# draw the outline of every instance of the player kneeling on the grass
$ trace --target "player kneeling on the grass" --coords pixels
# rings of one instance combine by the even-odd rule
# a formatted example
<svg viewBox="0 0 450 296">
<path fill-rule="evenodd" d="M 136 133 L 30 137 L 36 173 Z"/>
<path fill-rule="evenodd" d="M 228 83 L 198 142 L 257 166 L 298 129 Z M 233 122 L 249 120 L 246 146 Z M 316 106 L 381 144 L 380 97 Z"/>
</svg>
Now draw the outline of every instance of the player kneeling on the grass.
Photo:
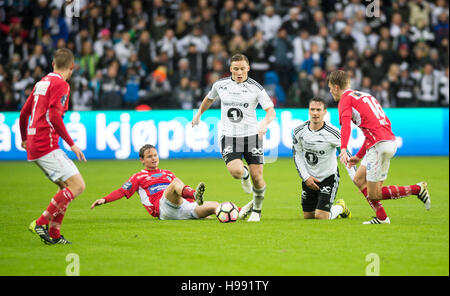
<svg viewBox="0 0 450 296">
<path fill-rule="evenodd" d="M 338 129 L 332 125 L 324 121 L 324 117 L 327 111 L 326 106 L 326 102 L 320 98 L 312 98 L 309 103 L 309 115 L 310 119 L 294 129 L 293 138 L 293 153 L 295 165 L 300 176 L 303 180 L 302 185 L 302 206 L 305 219 L 334 219 L 338 217 L 346 218 L 350 218 L 351 214 L 343 199 L 336 200 L 336 206 L 333 203 L 336 196 L 339 184 L 339 171 L 337 165 L 336 152 L 336 148 L 340 146 L 340 133 Z M 355 172 L 355 168 L 346 169 L 352 179 Z"/>
<path fill-rule="evenodd" d="M 58 185 L 60 189 L 53 197 L 48 207 L 39 218 L 30 224 L 29 230 L 40 238 L 45 244 L 71 244 L 60 233 L 60 228 L 67 208 L 70 202 L 84 191 L 85 187 L 84 181 L 76 166 L 59 147 L 58 142 L 60 137 L 68 144 L 79 160 L 86 161 L 84 154 L 75 144 L 67 131 L 62 118 L 69 105 L 70 86 L 66 81 L 70 79 L 74 65 L 74 55 L 69 49 L 62 48 L 55 51 L 54 58 L 52 63 L 53 71 L 37 82 L 22 109 L 20 115 L 20 129 L 22 141 L 21 145 L 27 152 L 27 159 L 37 164 L 51 181 Z"/>
<path fill-rule="evenodd" d="M 397 147 L 391 127 L 391 123 L 377 100 L 370 94 L 350 89 L 350 77 L 345 71 L 334 71 L 328 75 L 327 80 L 330 91 L 334 99 L 338 104 L 339 119 L 341 126 L 341 146 L 340 161 L 347 166 L 354 166 L 362 160 L 354 178 L 354 183 L 364 195 L 376 213 L 376 217 L 363 224 L 389 224 L 390 220 L 379 200 L 397 199 L 412 195 L 416 195 L 428 211 L 432 207 L 426 183 L 422 182 L 407 186 L 383 186 L 384 181 L 386 180 L 391 160 L 396 153 Z M 351 122 L 357 125 L 362 131 L 365 137 L 364 142 L 356 155 L 350 158 L 346 151 L 351 133 Z"/>
<path fill-rule="evenodd" d="M 156 149 L 153 145 L 147 144 L 140 149 L 139 154 L 140 160 L 144 167 L 144 169 L 134 175 L 120 188 L 112 192 L 105 197 L 97 200 L 91 205 L 91 209 L 97 206 L 117 200 L 123 197 L 130 198 L 137 190 L 144 208 L 152 215 L 162 220 L 180 220 L 204 218 L 215 213 L 219 203 L 214 201 L 203 201 L 203 194 L 205 190 L 205 185 L 201 182 L 195 190 L 186 185 L 169 170 L 163 170 L 158 168 L 159 162 L 159 157 Z"/>
</svg>

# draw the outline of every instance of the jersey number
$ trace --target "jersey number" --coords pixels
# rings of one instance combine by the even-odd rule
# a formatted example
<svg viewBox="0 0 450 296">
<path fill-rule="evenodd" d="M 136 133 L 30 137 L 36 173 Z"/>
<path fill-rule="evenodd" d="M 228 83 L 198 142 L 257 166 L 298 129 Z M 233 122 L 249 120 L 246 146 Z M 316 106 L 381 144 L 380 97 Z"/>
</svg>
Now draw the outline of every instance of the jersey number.
<svg viewBox="0 0 450 296">
<path fill-rule="evenodd" d="M 237 123 L 241 121 L 243 118 L 243 113 L 240 109 L 234 108 L 230 108 L 227 113 L 227 116 L 231 122 Z"/>
<path fill-rule="evenodd" d="M 352 92 L 350 95 L 356 99 L 360 99 L 362 97 L 364 103 L 368 104 L 370 108 L 378 120 L 382 120 L 386 117 L 384 112 L 382 108 L 376 99 L 371 95 L 367 93 L 357 92 Z"/>
<path fill-rule="evenodd" d="M 50 82 L 51 81 L 40 81 L 35 85 L 34 96 L 33 107 L 30 121 L 29 126 L 32 126 L 34 118 L 36 107 L 39 99 L 39 95 L 45 95 L 48 89 Z"/>
</svg>

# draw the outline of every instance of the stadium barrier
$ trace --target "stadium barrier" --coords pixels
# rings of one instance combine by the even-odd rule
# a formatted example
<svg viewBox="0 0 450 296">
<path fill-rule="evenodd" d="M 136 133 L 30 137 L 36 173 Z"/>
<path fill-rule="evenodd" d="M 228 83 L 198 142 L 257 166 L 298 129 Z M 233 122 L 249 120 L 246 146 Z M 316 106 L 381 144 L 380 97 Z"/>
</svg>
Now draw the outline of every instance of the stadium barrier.
<svg viewBox="0 0 450 296">
<path fill-rule="evenodd" d="M 157 148 L 161 159 L 174 158 L 220 158 L 219 146 L 221 134 L 220 125 L 220 110 L 212 109 L 203 114 L 201 123 L 193 129 L 190 122 L 196 111 L 182 110 L 123 111 L 97 111 L 67 112 L 64 121 L 69 133 L 88 159 L 121 159 L 138 158 L 138 150 L 145 143 L 154 144 Z M 398 148 L 396 156 L 440 156 L 449 154 L 449 110 L 445 108 L 392 108 L 384 110 L 392 123 L 393 131 L 397 137 Z M 308 119 L 308 109 L 277 109 L 277 119 L 270 124 L 264 144 L 266 162 L 273 162 L 279 157 L 292 157 L 292 129 Z M 22 149 L 19 125 L 19 112 L 2 112 L 0 116 L 0 160 L 26 160 L 26 152 Z M 360 130 L 353 126 L 349 147 L 352 153 L 356 153 L 362 144 L 364 137 Z M 340 128 L 337 109 L 329 108 L 325 120 Z M 257 109 L 257 117 L 260 121 L 266 114 L 263 110 Z M 60 145 L 65 151 L 70 151 L 69 147 L 61 140 Z M 74 153 L 68 153 L 70 157 L 74 157 Z"/>
</svg>

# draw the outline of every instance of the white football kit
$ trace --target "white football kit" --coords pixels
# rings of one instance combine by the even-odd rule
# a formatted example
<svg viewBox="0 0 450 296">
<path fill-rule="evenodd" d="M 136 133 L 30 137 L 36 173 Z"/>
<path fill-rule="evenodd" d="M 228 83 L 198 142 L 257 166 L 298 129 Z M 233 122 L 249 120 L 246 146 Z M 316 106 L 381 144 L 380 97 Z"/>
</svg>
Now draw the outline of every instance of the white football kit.
<svg viewBox="0 0 450 296">
<path fill-rule="evenodd" d="M 321 129 L 314 131 L 309 128 L 309 120 L 294 129 L 293 136 L 293 154 L 296 167 L 301 178 L 305 181 L 311 176 L 313 176 L 321 182 L 328 177 L 335 174 L 337 170 L 337 163 L 336 148 L 340 147 L 340 130 L 329 123 L 324 123 L 324 125 Z M 347 170 L 352 180 L 356 171 L 355 166 Z"/>
<path fill-rule="evenodd" d="M 256 108 L 259 103 L 264 110 L 274 106 L 272 101 L 262 86 L 257 82 L 251 78 L 241 83 L 236 83 L 230 76 L 219 80 L 214 83 L 211 90 L 207 93 L 207 98 L 211 100 L 221 99 L 221 111 L 222 135 L 229 137 L 245 137 L 258 134 L 258 122 L 256 116 Z"/>
</svg>

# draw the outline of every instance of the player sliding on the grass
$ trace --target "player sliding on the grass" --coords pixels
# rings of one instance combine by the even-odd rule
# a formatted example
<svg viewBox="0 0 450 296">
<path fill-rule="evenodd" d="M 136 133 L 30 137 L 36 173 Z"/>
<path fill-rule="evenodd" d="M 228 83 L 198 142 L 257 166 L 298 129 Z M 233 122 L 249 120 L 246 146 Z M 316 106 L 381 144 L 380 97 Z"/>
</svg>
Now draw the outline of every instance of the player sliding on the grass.
<svg viewBox="0 0 450 296">
<path fill-rule="evenodd" d="M 351 218 L 351 213 L 343 199 L 337 200 L 335 205 L 333 205 L 339 186 L 339 171 L 337 165 L 336 152 L 336 148 L 340 146 L 340 132 L 337 128 L 330 124 L 325 122 L 324 118 L 327 112 L 326 103 L 322 98 L 312 98 L 309 102 L 309 115 L 310 119 L 294 129 L 293 136 L 293 151 L 294 161 L 298 172 L 303 181 L 302 188 L 301 200 L 304 217 L 306 219 L 335 219 L 339 217 L 346 218 Z M 352 180 L 355 174 L 356 168 L 346 168 Z"/>
<path fill-rule="evenodd" d="M 74 55 L 69 49 L 62 48 L 55 51 L 52 65 L 54 70 L 36 83 L 30 95 L 24 105 L 20 114 L 20 129 L 22 141 L 21 145 L 27 152 L 28 161 L 35 162 L 43 171 L 49 179 L 60 187 L 59 191 L 55 194 L 47 208 L 39 218 L 31 222 L 29 230 L 40 238 L 45 244 L 72 244 L 60 234 L 60 229 L 67 207 L 72 200 L 83 192 L 85 188 L 85 183 L 75 164 L 69 159 L 64 151 L 59 148 L 58 142 L 60 137 L 67 143 L 80 161 L 86 161 L 84 154 L 75 144 L 67 131 L 62 118 L 69 105 L 70 86 L 66 81 L 70 79 L 74 65 Z"/>
<path fill-rule="evenodd" d="M 391 129 L 391 123 L 377 100 L 370 94 L 350 89 L 350 77 L 345 71 L 334 71 L 328 75 L 327 82 L 334 100 L 338 103 L 339 120 L 341 125 L 341 144 L 340 161 L 347 166 L 354 166 L 362 160 L 353 180 L 355 184 L 362 192 L 375 212 L 377 216 L 363 224 L 389 224 L 390 220 L 379 200 L 397 199 L 411 195 L 416 195 L 424 204 L 427 211 L 432 207 L 426 183 L 422 182 L 408 186 L 382 186 L 387 177 L 390 161 L 396 152 L 397 148 L 394 135 Z M 347 146 L 350 138 L 352 121 L 362 130 L 365 137 L 365 141 L 356 155 L 350 158 L 347 153 Z"/>
<path fill-rule="evenodd" d="M 200 182 L 195 190 L 186 185 L 169 170 L 163 170 L 158 168 L 159 162 L 159 157 L 156 148 L 152 145 L 146 143 L 139 151 L 140 162 L 145 166 L 141 171 L 135 174 L 120 188 L 112 192 L 105 197 L 94 201 L 91 208 L 118 200 L 124 197 L 130 198 L 137 190 L 144 208 L 152 215 L 162 220 L 179 220 L 204 218 L 214 213 L 220 203 L 213 201 L 203 201 L 203 196 L 205 189 L 205 185 Z"/>
</svg>

